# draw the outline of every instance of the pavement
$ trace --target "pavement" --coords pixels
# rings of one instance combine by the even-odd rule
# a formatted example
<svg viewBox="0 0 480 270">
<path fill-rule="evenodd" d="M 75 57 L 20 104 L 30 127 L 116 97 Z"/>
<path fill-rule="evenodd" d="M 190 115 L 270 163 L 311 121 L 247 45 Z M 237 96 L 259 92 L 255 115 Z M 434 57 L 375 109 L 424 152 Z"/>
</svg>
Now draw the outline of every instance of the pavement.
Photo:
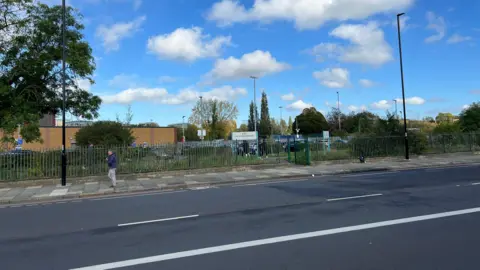
<svg viewBox="0 0 480 270">
<path fill-rule="evenodd" d="M 253 167 L 223 172 L 210 172 L 204 173 L 184 171 L 183 174 L 177 172 L 172 175 L 159 174 L 125 175 L 117 175 L 117 188 L 110 188 L 110 182 L 106 175 L 102 178 L 94 177 L 80 181 L 72 181 L 65 186 L 58 184 L 43 184 L 39 181 L 0 183 L 0 204 L 13 204 L 43 201 L 52 201 L 66 199 L 74 199 L 97 196 L 104 196 L 121 195 L 127 193 L 133 193 L 167 191 L 189 189 L 201 189 L 219 185 L 238 184 L 262 181 L 279 181 L 291 178 L 311 176 L 332 175 L 356 172 L 400 170 L 418 168 L 459 165 L 480 163 L 480 155 L 469 153 L 461 153 L 459 154 L 450 154 L 413 157 L 408 161 L 400 158 L 370 159 L 363 163 L 349 161 L 323 162 L 313 166 L 297 166 L 285 164 L 267 167 Z"/>
<path fill-rule="evenodd" d="M 38 270 L 75 269 L 79 270 L 118 269 L 208 270 L 215 269 L 243 270 L 314 269 L 366 269 L 370 270 L 401 269 L 425 270 L 478 269 L 478 252 L 480 217 L 480 164 L 458 166 L 331 175 L 227 185 L 195 190 L 181 190 L 165 193 L 131 194 L 115 197 L 89 198 L 58 202 L 0 206 L 0 247 L 1 269 L 34 269 Z"/>
</svg>

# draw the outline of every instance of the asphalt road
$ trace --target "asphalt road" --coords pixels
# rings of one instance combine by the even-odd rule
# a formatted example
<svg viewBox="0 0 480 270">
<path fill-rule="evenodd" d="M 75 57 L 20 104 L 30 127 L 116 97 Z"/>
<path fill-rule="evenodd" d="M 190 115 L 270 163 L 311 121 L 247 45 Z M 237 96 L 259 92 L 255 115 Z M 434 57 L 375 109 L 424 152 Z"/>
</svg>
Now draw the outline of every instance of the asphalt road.
<svg viewBox="0 0 480 270">
<path fill-rule="evenodd" d="M 358 174 L 330 177 L 314 177 L 292 181 L 265 183 L 168 193 L 159 193 L 111 198 L 87 199 L 59 203 L 0 208 L 0 269 L 151 269 L 344 269 L 479 269 L 480 263 L 476 258 L 480 234 L 480 166 Z"/>
</svg>

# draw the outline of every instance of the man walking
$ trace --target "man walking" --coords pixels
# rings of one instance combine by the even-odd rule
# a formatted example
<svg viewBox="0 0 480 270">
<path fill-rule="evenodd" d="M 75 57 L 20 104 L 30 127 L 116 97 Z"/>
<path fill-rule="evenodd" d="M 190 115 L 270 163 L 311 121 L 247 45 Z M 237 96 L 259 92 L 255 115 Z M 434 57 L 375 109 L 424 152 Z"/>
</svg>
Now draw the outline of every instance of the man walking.
<svg viewBox="0 0 480 270">
<path fill-rule="evenodd" d="M 108 172 L 108 176 L 111 180 L 111 188 L 115 188 L 116 186 L 116 172 L 117 164 L 116 155 L 110 150 L 109 149 L 108 154 L 107 161 L 109 170 Z"/>
</svg>

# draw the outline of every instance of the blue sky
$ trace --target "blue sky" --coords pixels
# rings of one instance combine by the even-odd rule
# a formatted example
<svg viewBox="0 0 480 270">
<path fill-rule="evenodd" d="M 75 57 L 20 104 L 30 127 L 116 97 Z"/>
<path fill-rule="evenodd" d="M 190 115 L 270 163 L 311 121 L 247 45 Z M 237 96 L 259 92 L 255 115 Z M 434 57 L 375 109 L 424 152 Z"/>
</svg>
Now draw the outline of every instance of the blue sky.
<svg viewBox="0 0 480 270">
<path fill-rule="evenodd" d="M 394 111 L 394 99 L 401 97 L 396 20 L 396 13 L 405 11 L 402 21 L 402 35 L 408 118 L 420 118 L 446 111 L 458 114 L 464 106 L 480 99 L 480 52 L 479 48 L 480 20 L 474 16 L 480 14 L 480 2 L 475 0 L 452 1 L 436 0 L 248 0 L 241 1 L 221 0 L 69 0 L 70 4 L 79 9 L 84 16 L 86 38 L 90 43 L 97 61 L 94 86 L 79 80 L 82 87 L 102 97 L 101 119 L 114 119 L 116 114 L 124 115 L 128 104 L 132 105 L 135 122 L 155 121 L 162 125 L 181 122 L 182 116 L 189 116 L 193 103 L 201 96 L 236 102 L 239 110 L 238 125 L 248 120 L 248 104 L 253 98 L 253 83 L 249 76 L 257 75 L 257 99 L 263 89 L 268 95 L 271 115 L 278 119 L 280 115 L 279 106 L 283 106 L 283 118 L 296 115 L 305 107 L 311 105 L 326 113 L 336 104 L 336 91 L 340 93 L 341 110 L 345 112 L 367 110 L 384 115 L 386 110 Z M 43 0 L 49 4 L 62 1 Z"/>
</svg>

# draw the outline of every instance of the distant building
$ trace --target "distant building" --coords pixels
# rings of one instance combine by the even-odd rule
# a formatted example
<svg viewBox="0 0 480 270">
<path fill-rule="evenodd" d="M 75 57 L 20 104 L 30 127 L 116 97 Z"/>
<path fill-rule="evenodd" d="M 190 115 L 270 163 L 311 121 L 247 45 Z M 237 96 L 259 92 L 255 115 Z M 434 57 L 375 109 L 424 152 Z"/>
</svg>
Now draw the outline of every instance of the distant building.
<svg viewBox="0 0 480 270">
<path fill-rule="evenodd" d="M 55 115 L 53 114 L 46 114 L 43 116 L 44 117 L 40 119 L 39 124 L 42 127 L 52 127 L 56 126 L 56 122 Z"/>
<path fill-rule="evenodd" d="M 93 121 L 79 120 L 75 120 L 77 121 L 69 121 L 65 122 L 65 126 L 68 127 L 82 127 L 87 126 L 93 123 Z M 57 120 L 56 123 L 57 123 L 56 126 L 62 126 L 62 122 L 61 120 Z"/>
</svg>

